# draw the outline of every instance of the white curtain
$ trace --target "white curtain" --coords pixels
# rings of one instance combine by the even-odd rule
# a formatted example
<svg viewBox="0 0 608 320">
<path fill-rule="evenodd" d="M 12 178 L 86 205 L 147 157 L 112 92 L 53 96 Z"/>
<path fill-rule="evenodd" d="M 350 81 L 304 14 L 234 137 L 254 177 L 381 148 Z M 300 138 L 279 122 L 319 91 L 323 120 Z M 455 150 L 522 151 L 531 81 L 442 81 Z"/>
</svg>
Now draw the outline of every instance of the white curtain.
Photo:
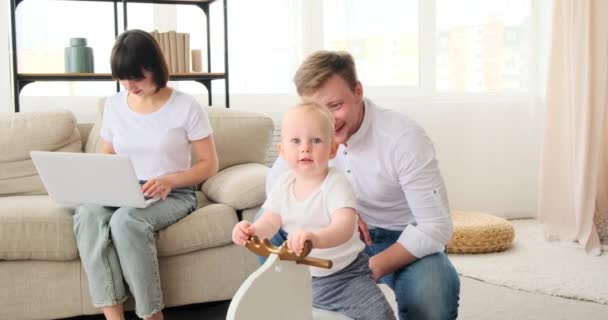
<svg viewBox="0 0 608 320">
<path fill-rule="evenodd" d="M 539 204 L 539 218 L 544 227 L 547 238 L 551 240 L 577 241 L 591 254 L 600 254 L 601 249 L 597 231 L 594 222 L 594 215 L 608 206 L 606 193 L 608 180 L 606 173 L 606 145 L 608 141 L 608 32 L 608 0 L 558 0 L 554 3 L 551 54 L 548 73 L 545 122 L 541 158 Z"/>
</svg>

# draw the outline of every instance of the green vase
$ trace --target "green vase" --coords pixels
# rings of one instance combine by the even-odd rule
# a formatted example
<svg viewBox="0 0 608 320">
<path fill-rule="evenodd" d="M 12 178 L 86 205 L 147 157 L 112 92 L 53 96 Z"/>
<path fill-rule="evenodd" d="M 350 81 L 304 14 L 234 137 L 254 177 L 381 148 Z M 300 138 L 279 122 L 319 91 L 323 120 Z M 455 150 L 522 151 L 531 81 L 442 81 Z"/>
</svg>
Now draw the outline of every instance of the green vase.
<svg viewBox="0 0 608 320">
<path fill-rule="evenodd" d="M 94 73 L 93 55 L 92 47 L 87 47 L 87 42 L 86 38 L 70 38 L 70 46 L 65 48 L 64 54 L 65 68 L 65 72 L 70 73 Z"/>
</svg>

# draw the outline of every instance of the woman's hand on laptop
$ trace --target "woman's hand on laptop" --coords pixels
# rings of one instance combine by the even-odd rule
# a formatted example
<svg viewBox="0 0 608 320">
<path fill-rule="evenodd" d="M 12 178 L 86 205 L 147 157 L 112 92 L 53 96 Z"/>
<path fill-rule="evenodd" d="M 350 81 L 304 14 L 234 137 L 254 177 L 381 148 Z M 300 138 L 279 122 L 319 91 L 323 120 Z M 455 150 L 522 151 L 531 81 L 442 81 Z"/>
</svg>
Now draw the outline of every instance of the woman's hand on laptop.
<svg viewBox="0 0 608 320">
<path fill-rule="evenodd" d="M 172 191 L 173 187 L 168 178 L 160 177 L 159 178 L 151 179 L 146 182 L 142 187 L 142 191 L 146 197 L 158 197 L 164 200 L 167 198 L 168 194 Z"/>
</svg>

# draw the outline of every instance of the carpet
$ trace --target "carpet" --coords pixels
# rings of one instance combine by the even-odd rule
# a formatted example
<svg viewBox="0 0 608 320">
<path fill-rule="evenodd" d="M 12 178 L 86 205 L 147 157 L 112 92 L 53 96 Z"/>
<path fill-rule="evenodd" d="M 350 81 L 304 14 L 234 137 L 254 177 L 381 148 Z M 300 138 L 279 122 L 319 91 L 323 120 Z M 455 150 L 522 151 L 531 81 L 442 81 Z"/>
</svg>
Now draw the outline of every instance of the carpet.
<svg viewBox="0 0 608 320">
<path fill-rule="evenodd" d="M 504 252 L 484 254 L 450 254 L 450 259 L 461 276 L 477 279 L 489 283 L 526 291 L 568 298 L 608 304 L 608 254 L 604 253 L 600 256 L 589 256 L 575 243 L 548 242 L 543 237 L 543 231 L 537 220 L 529 219 L 525 220 L 511 220 L 515 228 L 515 238 L 513 247 Z"/>
</svg>

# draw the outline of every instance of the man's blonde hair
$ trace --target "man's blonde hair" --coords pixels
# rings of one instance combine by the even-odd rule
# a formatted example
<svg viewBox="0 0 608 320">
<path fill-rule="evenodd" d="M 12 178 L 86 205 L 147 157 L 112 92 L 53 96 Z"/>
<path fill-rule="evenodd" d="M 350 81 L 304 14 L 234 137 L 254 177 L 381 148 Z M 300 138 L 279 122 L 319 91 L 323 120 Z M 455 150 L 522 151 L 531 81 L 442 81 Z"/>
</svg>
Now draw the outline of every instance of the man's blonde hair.
<svg viewBox="0 0 608 320">
<path fill-rule="evenodd" d="M 312 101 L 302 101 L 295 106 L 288 112 L 292 112 L 297 110 L 301 110 L 307 112 L 317 114 L 326 125 L 327 133 L 328 138 L 330 139 L 330 143 L 333 143 L 335 138 L 335 131 L 334 118 L 331 112 L 325 108 L 316 103 Z"/>
<path fill-rule="evenodd" d="M 313 93 L 323 86 L 328 79 L 335 74 L 339 75 L 349 85 L 350 89 L 354 91 L 358 81 L 354 60 L 350 53 L 343 51 L 331 51 L 321 50 L 312 54 L 305 59 L 297 70 L 294 77 L 294 81 L 298 94 L 301 96 Z"/>
</svg>

